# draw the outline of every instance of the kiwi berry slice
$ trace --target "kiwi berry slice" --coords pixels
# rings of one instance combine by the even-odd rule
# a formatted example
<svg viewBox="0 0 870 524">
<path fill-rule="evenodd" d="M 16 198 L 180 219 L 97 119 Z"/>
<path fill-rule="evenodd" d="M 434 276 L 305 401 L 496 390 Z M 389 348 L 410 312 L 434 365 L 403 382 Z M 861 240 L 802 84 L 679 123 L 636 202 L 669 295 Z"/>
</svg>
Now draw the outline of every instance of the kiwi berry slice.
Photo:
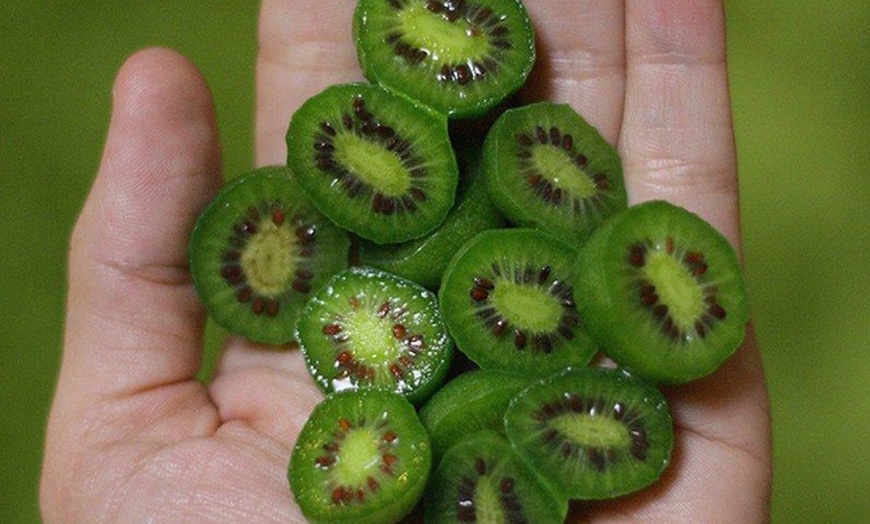
<svg viewBox="0 0 870 524">
<path fill-rule="evenodd" d="M 465 522 L 559 524 L 563 523 L 567 514 L 567 499 L 552 492 L 518 457 L 506 440 L 496 432 L 484 430 L 469 435 L 450 448 L 438 465 L 424 495 L 424 517 L 426 523 L 446 523 Z"/>
<path fill-rule="evenodd" d="M 433 452 L 436 462 L 454 444 L 463 437 L 484 429 L 489 429 L 503 433 L 503 417 L 510 400 L 530 383 L 530 379 L 495 371 L 477 370 L 459 375 L 448 382 L 431 397 L 419 411 L 419 416 L 431 439 Z"/>
<path fill-rule="evenodd" d="M 347 234 L 329 221 L 310 203 L 288 168 L 272 166 L 258 169 L 238 177 L 225 186 L 198 218 L 189 243 L 190 269 L 197 293 L 215 321 L 229 331 L 255 341 L 281 345 L 293 339 L 297 317 L 309 295 L 334 274 L 347 267 L 350 242 Z"/>
<path fill-rule="evenodd" d="M 505 414 L 505 427 L 508 439 L 521 457 L 554 487 L 574 499 L 603 499 L 637 491 L 657 480 L 668 464 L 673 443 L 673 423 L 664 397 L 655 387 L 631 376 L 622 370 L 598 368 L 569 368 L 536 382 L 513 398 Z"/>
<path fill-rule="evenodd" d="M 307 302 L 298 322 L 298 337 L 311 374 L 320 388 L 326 392 L 355 388 L 383 388 L 403 394 L 413 403 L 420 404 L 443 382 L 451 363 L 452 345 L 433 293 L 410 281 L 373 268 L 354 267 L 337 274 Z"/>
<path fill-rule="evenodd" d="M 621 366 L 654 382 L 675 384 L 688 382 L 713 372 L 734 352 L 744 338 L 748 312 L 742 273 L 734 249 L 722 235 L 701 218 L 684 209 L 662 201 L 653 201 L 630 207 L 593 235 L 581 249 L 575 267 L 575 298 L 591 335 L 600 343 L 604 352 Z"/>
<path fill-rule="evenodd" d="M 360 0 L 354 18 L 354 32 L 359 60 L 364 73 L 370 80 L 417 100 L 450 117 L 477 117 L 519 89 L 530 72 L 535 60 L 535 36 L 527 13 L 520 0 Z"/>
<path fill-rule="evenodd" d="M 310 522 L 329 523 L 379 524 L 398 521 L 410 512 L 421 497 L 431 470 L 432 459 L 428 436 L 411 405 L 398 394 L 380 390 L 334 392 L 315 407 L 302 429 L 293 448 L 288 473 L 291 489 L 297 503 Z"/>
<path fill-rule="evenodd" d="M 482 178 L 480 160 L 472 163 L 460 181 L 456 204 L 439 227 L 430 234 L 422 238 L 399 244 L 376 244 L 369 242 L 361 242 L 359 252 L 360 260 L 365 264 L 385 270 L 414 281 L 430 289 L 438 289 L 444 271 L 450 259 L 463 244 L 481 231 L 505 227 L 507 223 L 490 201 Z"/>
<path fill-rule="evenodd" d="M 484 168 L 493 202 L 506 217 L 517 224 L 545 229 L 569 241 L 583 239 L 607 218 L 626 208 L 627 200 L 620 159 L 616 150 L 588 123 L 568 105 L 542 102 L 505 111 L 487 134 L 484 146 Z"/>
<path fill-rule="evenodd" d="M 445 271 L 438 297 L 445 319 L 458 348 L 483 369 L 491 369 L 531 376 L 544 376 L 570 365 L 582 366 L 590 361 L 597 349 L 584 327 L 573 298 L 572 271 L 575 250 L 551 235 L 537 230 L 517 228 L 484 231 L 465 244 L 456 254 Z"/>
<path fill-rule="evenodd" d="M 321 212 L 340 226 L 376 243 L 396 243 L 423 236 L 441 223 L 453 205 L 458 181 L 458 168 L 449 138 L 445 118 L 377 86 L 362 83 L 332 86 L 306 101 L 292 117 L 287 134 L 288 163 L 299 175 L 300 184 Z"/>
</svg>

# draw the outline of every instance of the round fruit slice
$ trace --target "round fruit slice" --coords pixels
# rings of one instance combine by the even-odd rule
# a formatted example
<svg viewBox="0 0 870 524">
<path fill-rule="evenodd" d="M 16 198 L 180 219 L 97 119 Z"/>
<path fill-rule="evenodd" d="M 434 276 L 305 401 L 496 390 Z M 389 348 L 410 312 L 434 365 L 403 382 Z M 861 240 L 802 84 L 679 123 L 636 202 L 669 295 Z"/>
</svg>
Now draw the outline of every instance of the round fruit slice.
<svg viewBox="0 0 870 524">
<path fill-rule="evenodd" d="M 714 371 L 734 352 L 744 338 L 748 312 L 742 273 L 734 250 L 725 238 L 700 217 L 667 202 L 648 202 L 631 208 L 614 218 L 612 222 L 593 235 L 581 249 L 575 268 L 575 298 L 591 334 L 610 358 L 639 376 L 661 383 L 684 383 L 704 376 Z"/>
<path fill-rule="evenodd" d="M 458 168 L 449 138 L 445 119 L 377 86 L 365 84 L 347 84 L 331 87 L 305 102 L 292 118 L 287 135 L 288 163 L 299 175 L 300 184 L 321 212 L 340 226 L 377 243 L 401 242 L 422 236 L 438 226 L 452 207 L 458 181 Z"/>
<path fill-rule="evenodd" d="M 403 394 L 414 404 L 422 403 L 443 381 L 450 366 L 452 346 L 438 308 L 436 296 L 415 283 L 385 272 L 369 268 L 351 268 L 338 274 L 310 299 L 298 321 L 298 335 L 310 372 L 321 389 L 325 392 L 355 388 L 383 388 Z"/>
<path fill-rule="evenodd" d="M 572 248 L 546 233 L 528 229 L 502 229 L 482 232 L 463 246 L 446 268 L 439 294 L 441 307 L 449 329 L 459 349 L 482 368 L 532 376 L 548 375 L 569 365 L 583 366 L 595 355 L 596 347 L 586 332 L 574 302 L 571 271 L 575 253 Z"/>
<path fill-rule="evenodd" d="M 527 13 L 520 0 L 360 0 L 354 19 L 354 31 L 360 63 L 367 77 L 374 82 L 418 100 L 444 114 L 454 117 L 478 116 L 515 92 L 525 81 L 535 61 L 535 36 Z"/>
<path fill-rule="evenodd" d="M 451 380 L 435 393 L 419 411 L 420 418 L 432 441 L 433 455 L 437 461 L 451 446 L 464 437 L 481 430 L 486 429 L 503 432 L 503 421 L 504 413 L 511 399 L 520 391 L 529 385 L 530 379 L 495 371 L 477 370 L 462 374 Z"/>
<path fill-rule="evenodd" d="M 562 524 L 567 513 L 567 500 L 562 497 L 557 498 L 517 457 L 509 444 L 494 431 L 482 431 L 471 435 L 460 441 L 448 451 L 434 473 L 424 496 L 425 518 L 426 523 L 449 523 L 462 522 Z"/>
<path fill-rule="evenodd" d="M 255 341 L 276 344 L 286 343 L 293 339 L 297 317 L 309 295 L 333 275 L 347 266 L 350 243 L 347 234 L 321 215 L 311 204 L 286 167 L 266 167 L 236 178 L 223 189 L 197 220 L 189 245 L 190 270 L 198 294 L 215 321 L 229 331 Z"/>
<path fill-rule="evenodd" d="M 570 368 L 531 385 L 512 400 L 505 415 L 505 427 L 508 438 L 519 455 L 555 488 L 576 499 L 596 499 L 609 498 L 639 490 L 657 480 L 668 464 L 673 443 L 673 425 L 664 397 L 657 389 L 619 370 L 596 368 Z"/>
<path fill-rule="evenodd" d="M 304 515 L 313 523 L 352 523 L 356 524 L 396 522 L 409 513 L 422 495 L 431 469 L 431 452 L 428 437 L 413 408 L 404 398 L 392 392 L 371 390 L 341 392 L 330 395 L 314 409 L 301 431 L 294 447 L 288 471 L 291 490 Z"/>
<path fill-rule="evenodd" d="M 627 200 L 619 155 L 613 147 L 589 124 L 568 105 L 542 102 L 506 111 L 496 122 L 488 134 L 484 146 L 484 164 L 490 192 L 494 203 L 506 217 L 518 224 L 539 227 L 549 231 L 568 241 L 583 239 L 607 218 L 626 208 Z"/>
</svg>

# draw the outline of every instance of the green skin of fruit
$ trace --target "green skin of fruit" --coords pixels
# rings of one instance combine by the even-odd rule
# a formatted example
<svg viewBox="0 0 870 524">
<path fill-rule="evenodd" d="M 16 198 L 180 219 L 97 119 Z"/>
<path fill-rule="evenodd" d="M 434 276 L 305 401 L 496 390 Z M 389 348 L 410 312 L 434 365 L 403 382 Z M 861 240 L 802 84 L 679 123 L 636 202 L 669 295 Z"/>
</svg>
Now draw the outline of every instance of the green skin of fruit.
<svg viewBox="0 0 870 524">
<path fill-rule="evenodd" d="M 619 370 L 599 368 L 569 368 L 534 383 L 514 397 L 505 413 L 505 427 L 507 436 L 517 454 L 555 490 L 572 499 L 604 499 L 635 492 L 656 482 L 669 463 L 674 439 L 673 424 L 665 398 L 655 387 Z M 543 405 L 560 402 L 572 394 L 588 399 L 607 399 L 598 407 L 602 411 L 595 416 L 567 411 L 545 424 L 537 420 Z M 631 410 L 641 415 L 649 446 L 645 460 L 641 462 L 632 456 L 629 429 L 623 422 L 636 419 Z M 585 447 L 594 442 L 594 446 L 608 446 L 618 459 L 600 472 L 589 459 Z M 610 417 L 616 402 L 628 407 L 622 423 Z M 561 445 L 568 440 L 578 444 L 581 450 L 567 457 L 563 455 Z M 545 434 L 555 427 L 560 438 L 548 440 Z"/>
<path fill-rule="evenodd" d="M 418 419 L 413 407 L 401 396 L 387 391 L 369 390 L 339 392 L 328 396 L 313 411 L 301 431 L 294 447 L 288 469 L 291 490 L 304 515 L 313 523 L 381 524 L 385 522 L 396 522 L 411 512 L 424 491 L 432 465 L 432 458 L 428 435 Z M 371 476 L 379 480 L 380 490 L 366 492 L 364 504 L 333 504 L 331 500 L 334 487 L 324 484 L 328 476 L 324 468 L 317 464 L 317 459 L 325 455 L 324 446 L 334 440 L 334 434 L 341 429 L 337 420 L 356 421 L 362 413 L 369 421 L 385 415 L 399 438 L 388 444 L 381 439 L 370 444 L 364 435 L 346 438 L 342 443 L 354 448 L 342 456 L 348 464 L 340 464 L 335 468 L 346 468 L 341 475 L 354 481 Z M 388 479 L 379 469 L 379 454 L 385 450 L 397 457 L 393 474 Z"/>
<path fill-rule="evenodd" d="M 570 283 L 575 252 L 571 247 L 549 234 L 532 229 L 503 229 L 484 231 L 465 244 L 456 254 L 446 269 L 439 293 L 439 302 L 450 332 L 459 349 L 482 368 L 531 377 L 548 375 L 568 365 L 582 366 L 590 361 L 597 349 L 581 325 L 576 329 L 572 340 L 561 339 L 550 354 L 516 349 L 511 333 L 500 338 L 493 337 L 475 312 L 475 304 L 469 295 L 475 277 L 488 270 L 494 261 L 505 267 L 528 263 L 539 269 L 546 264 L 552 267 L 551 280 L 560 279 Z M 542 332 L 553 329 L 563 311 L 557 299 L 540 288 L 531 293 L 526 293 L 517 286 L 504 286 L 513 290 L 523 299 L 523 306 L 515 306 L 511 326 L 526 329 L 530 339 L 535 330 Z M 528 323 L 525 327 L 514 320 L 523 316 Z M 549 258 L 543 258 L 542 253 L 552 254 Z M 496 255 L 492 249 L 500 249 Z"/>
<path fill-rule="evenodd" d="M 451 446 L 464 437 L 482 429 L 488 429 L 503 433 L 503 415 L 512 397 L 529 384 L 530 379 L 493 371 L 477 370 L 462 374 L 451 380 L 435 393 L 419 411 L 420 418 L 430 435 L 434 455 L 436 462 Z"/>
<path fill-rule="evenodd" d="M 666 202 L 654 201 L 634 206 L 609 221 L 583 244 L 575 264 L 575 300 L 591 334 L 609 357 L 622 367 L 650 381 L 665 384 L 682 384 L 708 375 L 720 367 L 736 350 L 744 338 L 748 312 L 744 281 L 734 249 L 722 235 L 700 217 Z M 718 324 L 703 338 L 696 336 L 678 346 L 650 321 L 651 313 L 638 305 L 636 284 L 624 276 L 629 268 L 626 252 L 634 237 L 655 238 L 661 245 L 669 235 L 677 239 L 677 243 L 703 251 L 710 268 L 701 276 L 705 286 L 717 286 L 717 299 L 728 315 L 724 322 Z M 684 285 L 685 292 L 670 294 L 675 297 L 691 294 L 693 285 Z"/>
<path fill-rule="evenodd" d="M 189 257 L 192 278 L 198 295 L 215 321 L 230 332 L 254 341 L 272 344 L 284 344 L 294 339 L 296 319 L 309 295 L 289 289 L 279 295 L 289 299 L 283 303 L 277 316 L 254 315 L 249 303 L 240 303 L 236 297 L 237 289 L 227 283 L 221 275 L 224 253 L 230 247 L 228 243 L 233 234 L 233 227 L 246 216 L 248 206 L 255 200 L 280 198 L 284 203 L 288 227 L 291 216 L 298 213 L 308 222 L 317 224 L 317 252 L 309 266 L 315 277 L 309 282 L 313 292 L 335 274 L 347 267 L 350 242 L 349 236 L 321 215 L 306 197 L 288 168 L 269 166 L 238 177 L 226 185 L 199 217 L 192 232 L 189 247 Z M 292 279 L 292 271 L 287 271 L 287 276 Z M 292 280 L 288 280 L 285 286 L 290 287 Z"/>
<path fill-rule="evenodd" d="M 317 293 L 308 301 L 298 323 L 298 338 L 311 375 L 322 391 L 326 392 L 363 387 L 374 387 L 392 390 L 403 395 L 414 404 L 422 404 L 445 380 L 452 358 L 453 346 L 438 308 L 435 295 L 413 282 L 379 270 L 363 267 L 354 267 L 337 274 Z M 353 347 L 360 362 L 376 369 L 376 384 L 361 384 L 353 379 L 335 380 L 338 354 L 343 350 L 333 345 L 331 336 L 324 332 L 324 326 L 335 323 L 343 315 L 348 315 L 348 301 L 358 293 L 364 295 L 360 309 L 363 313 L 354 316 L 353 325 L 358 326 Z M 407 353 L 406 346 L 391 333 L 395 322 L 390 318 L 377 318 L 377 308 L 388 298 L 394 299 L 407 306 L 408 313 L 401 321 L 409 334 L 423 334 L 426 348 L 417 357 L 413 371 L 397 381 L 385 363 L 385 356 L 394 361 L 400 356 Z"/>
<path fill-rule="evenodd" d="M 418 101 L 451 118 L 466 118 L 480 116 L 497 105 L 519 89 L 523 85 L 535 62 L 535 35 L 527 12 L 519 0 L 474 0 L 474 4 L 502 14 L 504 22 L 513 36 L 511 49 L 500 51 L 504 59 L 497 74 L 488 74 L 463 86 L 452 82 L 439 82 L 437 76 L 441 68 L 440 64 L 430 71 L 417 67 L 408 67 L 405 59 L 396 55 L 392 47 L 385 44 L 384 39 L 391 30 L 388 22 L 395 11 L 385 0 L 360 0 L 355 11 L 353 30 L 360 65 L 368 79 L 398 93 Z M 407 15 L 408 33 L 416 40 L 415 45 L 428 50 L 431 56 L 444 56 L 457 64 L 474 62 L 461 49 L 471 49 L 474 54 L 480 49 L 467 35 L 474 31 L 464 20 L 452 25 L 441 16 L 426 11 L 424 1 L 410 1 Z M 419 65 L 427 65 L 432 61 L 427 57 Z"/>
<path fill-rule="evenodd" d="M 287 135 L 288 163 L 298 175 L 299 183 L 317 208 L 339 226 L 377 244 L 403 242 L 424 236 L 439 226 L 453 206 L 458 180 L 458 167 L 449 139 L 446 119 L 429 109 L 372 84 L 353 83 L 331 86 L 306 101 L 292 116 Z M 367 108 L 381 124 L 391 127 L 409 141 L 411 147 L 425 162 L 428 174 L 421 188 L 426 192 L 426 198 L 413 214 L 394 213 L 384 214 L 372 211 L 371 193 L 350 198 L 334 174 L 329 174 L 318 167 L 314 147 L 323 121 L 332 122 L 337 132 L 335 158 L 358 179 L 386 195 L 396 196 L 414 183 L 410 174 L 402 165 L 398 155 L 389 151 L 371 139 L 365 139 L 344 130 L 341 123 L 344 114 L 353 114 L 353 103 L 356 98 L 363 98 Z"/>
<path fill-rule="evenodd" d="M 627 208 L 627 196 L 624 186 L 621 163 L 618 153 L 598 132 L 568 105 L 541 102 L 506 111 L 491 128 L 484 143 L 484 170 L 491 199 L 501 213 L 514 223 L 522 226 L 539 228 L 548 231 L 569 242 L 581 242 L 607 218 Z M 528 133 L 539 125 L 548 131 L 552 125 L 573 136 L 574 149 L 588 157 L 588 165 L 581 169 L 560 146 L 536 144 L 534 151 L 539 151 L 538 162 L 547 166 L 538 172 L 554 185 L 574 195 L 598 196 L 603 203 L 597 206 L 584 204 L 585 212 L 578 214 L 568 211 L 574 208 L 566 196 L 559 208 L 545 202 L 535 195 L 519 165 L 517 133 L 521 131 Z M 590 177 L 600 173 L 606 175 L 610 187 L 607 191 L 598 190 Z"/>
<path fill-rule="evenodd" d="M 513 479 L 512 492 L 523 495 L 518 501 L 523 508 L 523 515 L 527 522 L 538 524 L 560 524 L 564 522 L 568 511 L 567 499 L 550 491 L 537 475 L 526 466 L 503 437 L 497 433 L 489 430 L 482 430 L 466 436 L 449 449 L 433 474 L 424 496 L 425 523 L 450 523 L 458 521 L 457 504 L 459 496 L 457 487 L 463 477 L 479 479 L 474 495 L 477 522 L 508 522 L 500 504 L 501 492 L 500 482 L 504 477 Z M 482 458 L 487 466 L 485 475 L 479 477 L 475 458 Z"/>
<path fill-rule="evenodd" d="M 380 245 L 368 242 L 361 242 L 359 256 L 364 264 L 382 269 L 416 282 L 430 289 L 438 289 L 444 271 L 451 258 L 464 243 L 481 231 L 504 227 L 506 222 L 489 200 L 483 181 L 482 173 L 472 173 L 465 185 L 460 181 L 460 195 L 456 204 L 439 228 L 425 237 L 405 243 Z"/>
</svg>

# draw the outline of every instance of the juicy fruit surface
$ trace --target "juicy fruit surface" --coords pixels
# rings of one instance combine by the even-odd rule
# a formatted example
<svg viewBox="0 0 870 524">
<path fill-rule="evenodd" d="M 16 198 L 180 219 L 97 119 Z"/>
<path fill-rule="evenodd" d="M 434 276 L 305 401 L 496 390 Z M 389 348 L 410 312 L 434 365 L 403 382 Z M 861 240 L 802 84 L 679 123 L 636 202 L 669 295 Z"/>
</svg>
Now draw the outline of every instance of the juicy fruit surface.
<svg viewBox="0 0 870 524">
<path fill-rule="evenodd" d="M 384 523 L 398 521 L 411 510 L 423 491 L 431 468 L 431 451 L 427 434 L 420 423 L 412 406 L 400 396 L 391 392 L 371 390 L 335 393 L 329 396 L 314 409 L 295 443 L 288 472 L 292 492 L 303 513 L 312 522 Z"/>
<path fill-rule="evenodd" d="M 191 272 L 198 294 L 215 321 L 228 330 L 252 340 L 274 344 L 292 341 L 297 317 L 309 295 L 334 274 L 346 267 L 350 243 L 346 234 L 321 215 L 308 200 L 287 168 L 269 167 L 257 170 L 234 180 L 224 188 L 199 218 L 193 231 L 189 247 Z"/>
<path fill-rule="evenodd" d="M 369 79 L 418 100 L 444 114 L 454 117 L 476 116 L 493 107 L 518 89 L 528 76 L 535 59 L 534 34 L 524 6 L 517 0 L 360 0 L 353 22 L 358 54 L 362 68 Z"/>
<path fill-rule="evenodd" d="M 539 231 L 525 229 L 487 230 L 473 238 L 452 259 L 445 273 L 439 293 L 440 304 L 450 331 L 459 349 L 484 369 L 494 369 L 516 374 L 540 376 L 552 373 L 568 365 L 585 365 L 597 350 L 585 331 L 574 302 L 571 279 L 574 250 L 554 237 Z"/>
<path fill-rule="evenodd" d="M 505 226 L 505 222 L 488 198 L 480 169 L 476 168 L 469 172 L 466 179 L 460 181 L 460 190 L 456 205 L 437 229 L 425 237 L 400 244 L 388 244 L 382 245 L 366 242 L 360 244 L 360 258 L 363 263 L 385 270 L 414 281 L 430 289 L 438 289 L 444 271 L 450 259 L 463 244 L 481 231 Z"/>
<path fill-rule="evenodd" d="M 484 147 L 484 165 L 492 200 L 504 215 L 518 224 L 534 226 L 550 231 L 564 239 L 583 239 L 607 218 L 626 208 L 627 202 L 620 159 L 614 148 L 590 125 L 568 105 L 541 102 L 506 111 L 488 133 Z"/>
<path fill-rule="evenodd" d="M 648 202 L 631 208 L 615 218 L 613 223 L 594 235 L 582 248 L 576 264 L 576 300 L 594 338 L 600 342 L 605 353 L 620 365 L 650 380 L 665 383 L 682 383 L 702 377 L 717 369 L 736 349 L 744 338 L 748 312 L 742 273 L 734 250 L 725 238 L 701 218 L 679 207 L 663 202 Z"/>
<path fill-rule="evenodd" d="M 507 442 L 495 432 L 483 431 L 466 437 L 450 449 L 438 465 L 425 495 L 425 522 L 430 523 L 475 522 L 560 524 L 564 521 L 567 511 L 567 502 L 563 499 L 557 499 L 517 457 Z"/>
<path fill-rule="evenodd" d="M 503 417 L 509 403 L 512 398 L 529 384 L 530 379 L 493 371 L 478 370 L 462 374 L 451 380 L 435 393 L 419 411 L 420 418 L 430 435 L 434 457 L 438 460 L 451 446 L 464 437 L 481 430 L 487 429 L 503 433 Z"/>
<path fill-rule="evenodd" d="M 383 388 L 401 393 L 415 403 L 423 402 L 441 383 L 450 365 L 452 346 L 434 294 L 414 283 L 385 272 L 369 268 L 352 268 L 334 276 L 307 304 L 298 323 L 299 340 L 311 373 L 320 388 L 325 392 L 361 388 Z"/>
<path fill-rule="evenodd" d="M 569 497 L 579 499 L 596 499 L 613 497 L 639 490 L 657 480 L 668 463 L 673 442 L 673 426 L 664 397 L 656 388 L 631 377 L 622 371 L 598 368 L 570 368 L 533 384 L 513 399 L 505 415 L 507 437 L 523 459 L 557 489 L 563 490 Z"/>
<path fill-rule="evenodd" d="M 376 243 L 401 242 L 422 236 L 441 224 L 453 204 L 458 180 L 458 166 L 448 138 L 446 119 L 376 86 L 364 84 L 346 84 L 329 88 L 305 102 L 293 116 L 287 134 L 288 162 L 299 174 L 300 184 L 322 212 L 338 225 Z"/>
</svg>

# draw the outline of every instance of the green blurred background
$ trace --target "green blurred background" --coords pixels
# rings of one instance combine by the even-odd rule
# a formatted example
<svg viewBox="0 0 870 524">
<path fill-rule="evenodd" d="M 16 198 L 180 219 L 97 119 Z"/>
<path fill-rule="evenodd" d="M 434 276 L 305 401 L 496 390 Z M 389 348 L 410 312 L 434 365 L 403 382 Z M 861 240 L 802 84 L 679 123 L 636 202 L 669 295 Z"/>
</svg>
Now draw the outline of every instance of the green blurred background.
<svg viewBox="0 0 870 524">
<path fill-rule="evenodd" d="M 870 510 L 870 255 L 870 70 L 870 3 L 865 0 L 728 0 L 729 61 L 740 166 L 746 260 L 752 304 L 772 397 L 775 447 L 774 522 L 869 522 Z M 76 0 L 4 0 L 0 5 L 0 309 L 0 522 L 39 522 L 37 496 L 44 427 L 59 363 L 65 295 L 65 258 L 70 230 L 97 168 L 109 116 L 111 84 L 116 71 L 129 54 L 147 45 L 176 47 L 198 64 L 215 94 L 228 177 L 245 171 L 252 163 L 253 71 L 258 2 L 157 0 L 88 2 Z M 210 328 L 212 345 L 219 334 Z"/>
</svg>

